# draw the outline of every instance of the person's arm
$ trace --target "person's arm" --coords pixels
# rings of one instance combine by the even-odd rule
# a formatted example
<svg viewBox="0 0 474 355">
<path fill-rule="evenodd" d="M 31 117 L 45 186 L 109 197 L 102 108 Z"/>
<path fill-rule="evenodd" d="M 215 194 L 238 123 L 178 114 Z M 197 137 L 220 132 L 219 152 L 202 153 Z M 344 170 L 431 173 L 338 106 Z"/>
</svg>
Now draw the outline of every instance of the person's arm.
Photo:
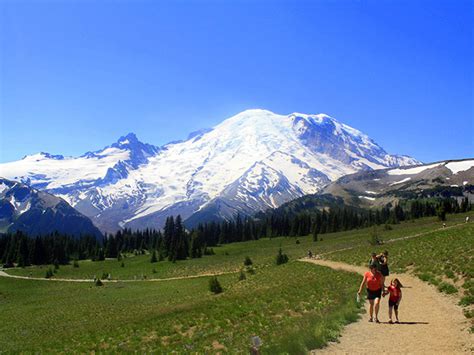
<svg viewBox="0 0 474 355">
<path fill-rule="evenodd" d="M 398 300 L 397 305 L 399 305 L 402 299 L 402 292 L 400 289 L 400 296 Z"/>
<path fill-rule="evenodd" d="M 359 288 L 358 293 L 359 295 L 362 291 L 362 287 L 363 288 L 366 282 L 366 277 L 364 274 L 363 279 L 361 283 Z"/>
</svg>

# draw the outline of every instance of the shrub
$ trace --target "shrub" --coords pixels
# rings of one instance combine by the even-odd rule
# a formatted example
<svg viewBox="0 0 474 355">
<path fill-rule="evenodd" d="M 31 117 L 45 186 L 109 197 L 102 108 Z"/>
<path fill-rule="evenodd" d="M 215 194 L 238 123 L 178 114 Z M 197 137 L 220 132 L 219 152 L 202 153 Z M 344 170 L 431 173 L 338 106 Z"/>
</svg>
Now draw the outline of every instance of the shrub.
<svg viewBox="0 0 474 355">
<path fill-rule="evenodd" d="M 380 239 L 378 235 L 374 233 L 373 235 L 372 233 L 370 240 L 369 239 L 369 244 L 374 246 L 383 244 L 382 240 Z"/>
<path fill-rule="evenodd" d="M 279 265 L 283 264 L 288 262 L 289 259 L 287 255 L 283 253 L 281 248 L 279 248 L 279 251 L 276 258 L 276 264 Z"/>
<path fill-rule="evenodd" d="M 103 286 L 103 283 L 100 278 L 95 281 L 95 286 Z"/>
<path fill-rule="evenodd" d="M 109 273 L 105 272 L 104 271 L 101 278 L 103 279 L 107 279 L 109 277 Z"/>
<path fill-rule="evenodd" d="M 215 255 L 215 253 L 213 249 L 214 248 L 209 248 L 205 247 L 203 253 L 205 255 Z"/>
<path fill-rule="evenodd" d="M 245 266 L 249 266 L 253 265 L 253 262 L 249 256 L 246 256 L 244 260 L 244 264 Z"/>
<path fill-rule="evenodd" d="M 153 274 L 157 273 L 156 269 L 154 267 L 152 271 Z"/>
<path fill-rule="evenodd" d="M 474 304 L 474 296 L 472 295 L 467 295 L 462 297 L 459 303 L 462 306 L 468 306 Z"/>
<path fill-rule="evenodd" d="M 299 239 L 296 239 L 296 244 L 300 244 L 300 243 Z"/>
<path fill-rule="evenodd" d="M 122 261 L 120 266 L 123 268 L 124 266 L 125 268 L 125 265 L 123 261 Z"/>
<path fill-rule="evenodd" d="M 391 230 L 394 228 L 388 224 L 385 224 L 384 226 L 384 230 Z"/>
<path fill-rule="evenodd" d="M 238 280 L 241 281 L 245 280 L 246 278 L 246 276 L 243 270 L 241 270 L 239 276 Z"/>
<path fill-rule="evenodd" d="M 455 286 L 452 285 L 446 282 L 441 282 L 438 286 L 438 290 L 447 294 L 451 294 L 459 292 L 458 291 Z"/>
<path fill-rule="evenodd" d="M 214 294 L 218 294 L 223 292 L 222 286 L 220 284 L 216 276 L 215 276 L 211 278 L 209 282 L 209 287 L 210 291 L 214 293 Z"/>
<path fill-rule="evenodd" d="M 50 278 L 54 275 L 53 270 L 50 268 L 49 268 L 46 273 L 45 278 L 49 279 Z"/>
<path fill-rule="evenodd" d="M 79 265 L 78 260 L 74 260 L 73 263 L 73 267 L 75 268 L 79 268 Z"/>
</svg>

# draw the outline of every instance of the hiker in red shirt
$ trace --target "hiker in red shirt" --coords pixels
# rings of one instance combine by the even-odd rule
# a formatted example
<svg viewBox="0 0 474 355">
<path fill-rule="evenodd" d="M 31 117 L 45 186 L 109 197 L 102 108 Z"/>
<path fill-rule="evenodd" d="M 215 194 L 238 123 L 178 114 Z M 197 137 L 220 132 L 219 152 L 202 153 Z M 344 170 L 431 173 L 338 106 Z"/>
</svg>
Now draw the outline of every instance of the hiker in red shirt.
<svg viewBox="0 0 474 355">
<path fill-rule="evenodd" d="M 365 284 L 366 285 L 367 291 L 367 298 L 370 304 L 369 313 L 370 315 L 369 322 L 373 322 L 374 307 L 375 309 L 375 322 L 379 324 L 378 316 L 380 300 L 382 295 L 383 287 L 383 276 L 377 269 L 376 265 L 372 264 L 369 267 L 370 271 L 365 272 L 364 276 L 357 295 L 360 295 Z"/>
<path fill-rule="evenodd" d="M 390 293 L 389 302 L 389 323 L 393 325 L 392 316 L 392 310 L 395 309 L 396 323 L 399 323 L 398 313 L 398 309 L 400 302 L 402 298 L 402 294 L 401 287 L 403 287 L 399 280 L 397 278 L 393 280 L 392 280 L 390 285 L 387 289 L 387 292 L 384 292 L 384 296 L 389 293 Z"/>
</svg>

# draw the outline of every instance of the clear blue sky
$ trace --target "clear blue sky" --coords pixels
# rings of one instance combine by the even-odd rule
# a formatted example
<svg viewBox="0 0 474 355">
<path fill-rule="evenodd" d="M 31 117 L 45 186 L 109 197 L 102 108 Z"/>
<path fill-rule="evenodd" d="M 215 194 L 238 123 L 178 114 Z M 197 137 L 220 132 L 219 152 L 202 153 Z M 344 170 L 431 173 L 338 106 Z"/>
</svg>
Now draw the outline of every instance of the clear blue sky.
<svg viewBox="0 0 474 355">
<path fill-rule="evenodd" d="M 186 137 L 189 132 L 214 125 L 226 118 L 248 108 L 264 108 L 279 113 L 326 113 L 368 134 L 390 153 L 407 154 L 427 162 L 444 159 L 474 157 L 473 30 L 473 1 L 358 1 L 354 0 L 308 1 L 134 1 L 5 1 L 0 1 L 0 162 L 11 161 L 39 151 L 68 155 L 77 155 L 109 145 L 126 133 L 135 132 L 142 141 L 158 145 Z"/>
</svg>

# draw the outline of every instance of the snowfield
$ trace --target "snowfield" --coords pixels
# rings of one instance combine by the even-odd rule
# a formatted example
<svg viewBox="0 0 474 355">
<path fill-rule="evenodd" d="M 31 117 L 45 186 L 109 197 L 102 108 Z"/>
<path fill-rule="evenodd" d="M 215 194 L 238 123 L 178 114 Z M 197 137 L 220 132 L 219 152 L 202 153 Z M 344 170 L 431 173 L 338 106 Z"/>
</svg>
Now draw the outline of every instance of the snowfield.
<svg viewBox="0 0 474 355">
<path fill-rule="evenodd" d="M 450 162 L 445 165 L 446 167 L 447 168 L 453 172 L 453 174 L 457 174 L 460 172 L 468 170 L 474 167 L 474 160 L 465 160 L 467 161 Z"/>
<path fill-rule="evenodd" d="M 53 156 L 46 153 L 35 154 L 15 162 L 0 164 L 0 176 L 27 183 L 32 186 L 58 195 L 89 217 L 104 230 L 112 230 L 127 226 L 136 228 L 161 227 L 167 214 L 181 214 L 185 219 L 195 213 L 213 205 L 217 201 L 225 201 L 226 211 L 222 217 L 230 217 L 236 213 L 250 214 L 270 207 L 276 207 L 289 200 L 307 194 L 317 192 L 328 183 L 344 175 L 359 171 L 420 164 L 415 159 L 404 156 L 390 155 L 365 134 L 336 120 L 325 114 L 310 115 L 298 113 L 281 115 L 265 110 L 254 109 L 242 112 L 225 120 L 212 129 L 192 134 L 187 140 L 156 147 L 142 143 L 132 134 L 120 138 L 118 142 L 100 151 L 87 153 L 80 157 L 69 157 Z"/>
<path fill-rule="evenodd" d="M 444 163 L 435 163 L 437 164 L 426 165 L 405 169 L 392 169 L 387 172 L 390 175 L 413 175 L 418 174 L 428 169 L 431 169 L 439 166 Z"/>
</svg>

